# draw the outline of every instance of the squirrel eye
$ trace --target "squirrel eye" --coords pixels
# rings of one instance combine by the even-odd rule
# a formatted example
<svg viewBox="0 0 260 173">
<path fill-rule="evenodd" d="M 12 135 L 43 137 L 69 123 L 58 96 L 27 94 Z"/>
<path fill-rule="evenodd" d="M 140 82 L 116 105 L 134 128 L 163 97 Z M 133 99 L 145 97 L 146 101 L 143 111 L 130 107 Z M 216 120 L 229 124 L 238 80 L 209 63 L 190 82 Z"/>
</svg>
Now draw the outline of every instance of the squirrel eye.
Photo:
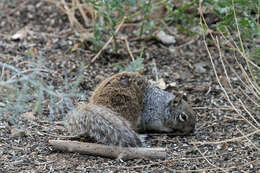
<svg viewBox="0 0 260 173">
<path fill-rule="evenodd" d="M 180 121 L 184 122 L 187 121 L 188 117 L 189 116 L 185 113 L 183 111 L 180 115 L 179 113 L 179 117 Z"/>
</svg>

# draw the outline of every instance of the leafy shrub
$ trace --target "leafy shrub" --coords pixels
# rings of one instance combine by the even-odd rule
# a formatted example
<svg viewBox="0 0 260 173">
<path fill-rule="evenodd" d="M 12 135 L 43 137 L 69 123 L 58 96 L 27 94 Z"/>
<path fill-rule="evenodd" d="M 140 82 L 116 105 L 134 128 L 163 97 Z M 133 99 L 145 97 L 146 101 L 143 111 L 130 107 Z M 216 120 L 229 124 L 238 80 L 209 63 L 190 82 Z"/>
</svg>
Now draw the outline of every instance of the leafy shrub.
<svg viewBox="0 0 260 173">
<path fill-rule="evenodd" d="M 143 71 L 144 69 L 143 58 L 137 58 L 137 59 L 131 62 L 124 70 L 125 71 L 132 72 L 136 72 Z"/>
<path fill-rule="evenodd" d="M 256 46 L 259 41 L 259 5 L 260 5 L 258 0 L 254 0 L 250 1 L 246 0 L 217 0 L 219 1 L 211 0 L 204 0 L 202 5 L 208 9 L 213 10 L 214 14 L 216 14 L 219 19 L 216 26 L 217 30 L 221 32 L 226 35 L 231 34 L 233 38 L 239 42 L 238 34 L 240 31 L 240 36 L 242 40 L 243 44 L 237 44 L 249 48 L 248 54 L 251 55 L 250 58 L 256 60 L 259 64 L 260 56 L 259 57 L 260 48 Z M 240 49 L 244 49 L 241 46 Z"/>
<path fill-rule="evenodd" d="M 53 84 L 49 85 L 47 82 L 50 77 L 49 76 L 48 69 L 44 68 L 42 60 L 31 64 L 35 65 L 29 69 L 25 70 L 20 69 L 11 65 L 0 62 L 0 104 L 0 117 L 5 115 L 10 123 L 15 124 L 17 117 L 24 113 L 28 112 L 37 113 L 37 115 L 50 115 L 47 116 L 49 120 L 60 119 L 56 115 L 64 116 L 68 110 L 73 109 L 73 102 L 71 98 L 76 97 L 83 96 L 78 91 L 78 86 L 81 78 L 73 82 L 68 82 L 68 80 L 65 76 L 65 78 L 62 85 L 55 89 Z M 33 62 L 33 59 L 30 59 L 30 62 Z"/>
</svg>

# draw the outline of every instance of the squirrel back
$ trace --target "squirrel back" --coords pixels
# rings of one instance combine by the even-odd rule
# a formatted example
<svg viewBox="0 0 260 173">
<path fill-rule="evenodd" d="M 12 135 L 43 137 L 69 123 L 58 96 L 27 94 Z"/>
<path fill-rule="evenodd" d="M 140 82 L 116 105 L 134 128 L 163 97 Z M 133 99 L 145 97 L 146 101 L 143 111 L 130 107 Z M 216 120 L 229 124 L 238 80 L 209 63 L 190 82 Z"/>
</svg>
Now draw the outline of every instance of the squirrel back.
<svg viewBox="0 0 260 173">
<path fill-rule="evenodd" d="M 93 94 L 90 99 L 90 102 L 94 104 L 104 105 L 105 107 L 109 108 L 114 111 L 120 113 L 120 115 L 130 122 L 133 129 L 137 130 L 138 126 L 141 121 L 141 117 L 144 107 L 144 94 L 145 90 L 148 85 L 148 81 L 137 73 L 133 72 L 123 72 L 114 75 L 101 82 L 99 86 L 95 90 Z"/>
<path fill-rule="evenodd" d="M 90 100 L 90 103 L 85 103 L 69 113 L 67 127 L 72 134 L 84 134 L 89 137 L 93 138 L 99 143 L 123 146 L 141 146 L 142 144 L 137 132 L 146 132 L 150 131 L 165 132 L 171 132 L 178 131 L 184 134 L 192 132 L 195 126 L 195 114 L 190 106 L 184 101 L 178 101 L 177 103 L 174 95 L 168 92 L 155 87 L 142 76 L 137 73 L 129 72 L 122 72 L 112 76 L 103 81 L 95 90 Z"/>
</svg>

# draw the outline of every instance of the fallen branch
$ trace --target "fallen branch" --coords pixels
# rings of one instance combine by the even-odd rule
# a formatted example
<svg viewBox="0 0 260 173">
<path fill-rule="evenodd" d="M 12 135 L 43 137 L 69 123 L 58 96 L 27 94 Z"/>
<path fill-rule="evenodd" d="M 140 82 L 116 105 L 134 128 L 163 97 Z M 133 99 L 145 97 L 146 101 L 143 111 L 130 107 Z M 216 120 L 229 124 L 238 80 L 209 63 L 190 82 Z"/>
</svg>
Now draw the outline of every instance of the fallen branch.
<svg viewBox="0 0 260 173">
<path fill-rule="evenodd" d="M 99 144 L 80 142 L 76 141 L 64 140 L 49 140 L 49 142 L 55 149 L 66 152 L 77 152 L 82 154 L 86 154 L 111 158 L 126 160 L 138 158 L 159 159 L 165 159 L 166 157 L 166 153 L 165 148 L 130 148 L 125 147 L 111 146 Z"/>
</svg>

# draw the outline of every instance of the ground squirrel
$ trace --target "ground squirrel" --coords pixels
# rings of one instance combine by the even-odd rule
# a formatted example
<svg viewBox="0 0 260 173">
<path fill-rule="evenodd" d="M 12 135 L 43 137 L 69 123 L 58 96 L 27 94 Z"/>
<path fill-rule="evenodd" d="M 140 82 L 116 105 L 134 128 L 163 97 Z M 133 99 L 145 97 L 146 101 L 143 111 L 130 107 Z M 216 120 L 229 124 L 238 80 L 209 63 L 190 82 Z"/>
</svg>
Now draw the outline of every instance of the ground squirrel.
<svg viewBox="0 0 260 173">
<path fill-rule="evenodd" d="M 66 126 L 72 135 L 84 135 L 91 138 L 100 143 L 125 147 L 132 147 L 143 146 L 139 136 L 136 132 L 147 132 L 151 131 L 162 132 L 169 132 L 178 131 L 184 134 L 192 132 L 195 126 L 195 114 L 190 106 L 186 102 L 182 100 L 175 104 L 175 96 L 154 86 L 138 73 L 130 72 L 123 72 L 114 75 L 101 82 L 94 92 L 89 103 L 82 104 L 68 114 Z"/>
</svg>

